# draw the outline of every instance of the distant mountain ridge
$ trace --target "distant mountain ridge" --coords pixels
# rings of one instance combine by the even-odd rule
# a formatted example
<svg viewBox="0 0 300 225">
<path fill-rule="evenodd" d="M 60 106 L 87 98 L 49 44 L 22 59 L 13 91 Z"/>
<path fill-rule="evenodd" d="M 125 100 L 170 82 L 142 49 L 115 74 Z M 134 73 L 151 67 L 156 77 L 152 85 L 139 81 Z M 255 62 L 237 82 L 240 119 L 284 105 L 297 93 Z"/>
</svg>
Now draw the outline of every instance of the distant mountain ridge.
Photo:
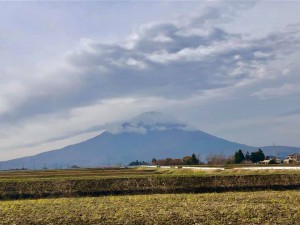
<svg viewBox="0 0 300 225">
<path fill-rule="evenodd" d="M 45 166 L 48 168 L 66 168 L 72 165 L 77 165 L 83 167 L 89 167 L 117 165 L 127 165 L 130 161 L 138 160 L 151 161 L 152 158 L 164 158 L 168 157 L 177 158 L 181 158 L 186 155 L 190 155 L 193 153 L 199 154 L 203 161 L 210 154 L 215 154 L 223 152 L 226 155 L 232 155 L 236 150 L 240 149 L 251 152 L 258 149 L 258 147 L 249 146 L 225 140 L 196 129 L 168 115 L 157 112 L 146 112 L 128 121 L 107 126 L 107 131 L 95 137 L 85 141 L 56 150 L 49 151 L 32 156 L 1 162 L 0 163 L 0 169 L 22 168 L 23 166 L 30 169 L 39 169 Z M 297 152 L 299 148 L 280 146 L 262 147 L 266 154 L 271 155 L 274 153 L 281 155 Z"/>
</svg>

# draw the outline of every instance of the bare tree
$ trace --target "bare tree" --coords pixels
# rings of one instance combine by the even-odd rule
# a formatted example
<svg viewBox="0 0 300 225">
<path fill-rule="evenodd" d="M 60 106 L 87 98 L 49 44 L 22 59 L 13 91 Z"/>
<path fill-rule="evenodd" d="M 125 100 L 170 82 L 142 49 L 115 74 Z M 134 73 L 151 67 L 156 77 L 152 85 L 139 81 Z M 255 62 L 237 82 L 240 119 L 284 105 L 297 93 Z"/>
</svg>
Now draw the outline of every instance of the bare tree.
<svg viewBox="0 0 300 225">
<path fill-rule="evenodd" d="M 208 166 L 209 165 L 222 165 L 230 163 L 234 162 L 233 161 L 233 157 L 231 156 L 224 156 L 226 155 L 222 152 L 223 153 L 215 154 L 209 154 L 206 158 Z"/>
</svg>

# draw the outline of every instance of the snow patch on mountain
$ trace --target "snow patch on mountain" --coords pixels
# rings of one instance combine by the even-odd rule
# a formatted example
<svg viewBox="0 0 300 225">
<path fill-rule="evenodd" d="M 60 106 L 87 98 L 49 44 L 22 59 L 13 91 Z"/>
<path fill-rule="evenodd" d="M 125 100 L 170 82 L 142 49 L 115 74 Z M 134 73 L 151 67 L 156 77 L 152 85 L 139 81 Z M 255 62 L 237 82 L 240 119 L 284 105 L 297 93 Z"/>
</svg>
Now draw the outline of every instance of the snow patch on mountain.
<svg viewBox="0 0 300 225">
<path fill-rule="evenodd" d="M 174 130 L 187 130 L 191 131 L 194 130 L 198 130 L 180 121 L 169 115 L 164 113 L 151 111 L 152 112 L 145 112 L 134 118 L 126 122 L 114 124 L 107 125 L 107 126 L 106 130 L 111 133 L 117 134 L 118 133 L 134 133 L 145 134 L 149 131 L 153 131 Z"/>
</svg>

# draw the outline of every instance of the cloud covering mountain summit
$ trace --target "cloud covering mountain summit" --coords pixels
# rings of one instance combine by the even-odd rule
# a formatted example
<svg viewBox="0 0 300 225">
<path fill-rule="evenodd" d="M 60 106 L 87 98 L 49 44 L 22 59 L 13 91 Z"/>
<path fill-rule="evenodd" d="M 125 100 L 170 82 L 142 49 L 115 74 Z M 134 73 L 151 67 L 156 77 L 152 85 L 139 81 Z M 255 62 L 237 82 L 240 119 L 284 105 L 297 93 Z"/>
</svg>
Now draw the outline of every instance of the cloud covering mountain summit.
<svg viewBox="0 0 300 225">
<path fill-rule="evenodd" d="M 149 131 L 153 131 L 174 130 L 197 130 L 191 126 L 184 123 L 177 119 L 176 119 L 170 115 L 159 112 L 156 112 L 152 111 L 150 112 L 146 112 L 139 115 L 126 122 L 117 123 L 113 124 L 109 124 L 105 126 L 103 126 L 103 129 L 107 130 L 107 131 L 115 134 L 120 133 L 136 133 L 145 134 Z"/>
</svg>

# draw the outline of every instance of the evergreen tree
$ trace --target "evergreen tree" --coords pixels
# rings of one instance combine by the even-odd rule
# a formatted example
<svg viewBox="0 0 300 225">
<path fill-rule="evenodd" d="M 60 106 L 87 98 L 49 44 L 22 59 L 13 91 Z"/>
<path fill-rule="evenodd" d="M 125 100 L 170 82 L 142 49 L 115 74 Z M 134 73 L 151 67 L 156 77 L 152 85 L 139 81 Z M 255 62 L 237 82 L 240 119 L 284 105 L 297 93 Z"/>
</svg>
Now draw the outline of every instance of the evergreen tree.
<svg viewBox="0 0 300 225">
<path fill-rule="evenodd" d="M 247 151 L 245 156 L 245 160 L 248 161 L 252 160 L 251 159 L 250 153 Z"/>
<path fill-rule="evenodd" d="M 237 150 L 239 151 L 235 152 L 234 159 L 234 163 L 238 164 L 242 162 L 244 159 L 245 161 L 245 157 L 242 151 L 243 150 Z"/>
<path fill-rule="evenodd" d="M 153 165 L 156 165 L 157 161 L 157 159 L 153 158 L 151 162 L 152 162 Z"/>
<path fill-rule="evenodd" d="M 265 158 L 265 156 L 262 150 L 260 148 L 257 152 L 257 157 L 259 161 L 263 161 Z"/>
<path fill-rule="evenodd" d="M 260 162 L 258 161 L 263 161 L 265 158 L 265 156 L 262 150 L 261 149 L 257 149 L 259 150 L 255 152 L 251 152 L 251 156 L 250 157 L 252 162 L 255 163 Z"/>
<path fill-rule="evenodd" d="M 194 153 L 193 153 L 191 157 L 191 165 L 198 165 L 199 164 L 199 160 Z"/>
<path fill-rule="evenodd" d="M 144 161 L 140 161 L 136 160 L 137 161 L 134 161 L 130 163 L 129 162 L 129 166 L 137 166 L 144 165 L 148 165 L 150 164 Z"/>
<path fill-rule="evenodd" d="M 250 158 L 253 163 L 257 163 L 259 160 L 257 158 L 257 153 L 255 152 L 251 152 Z"/>
</svg>

